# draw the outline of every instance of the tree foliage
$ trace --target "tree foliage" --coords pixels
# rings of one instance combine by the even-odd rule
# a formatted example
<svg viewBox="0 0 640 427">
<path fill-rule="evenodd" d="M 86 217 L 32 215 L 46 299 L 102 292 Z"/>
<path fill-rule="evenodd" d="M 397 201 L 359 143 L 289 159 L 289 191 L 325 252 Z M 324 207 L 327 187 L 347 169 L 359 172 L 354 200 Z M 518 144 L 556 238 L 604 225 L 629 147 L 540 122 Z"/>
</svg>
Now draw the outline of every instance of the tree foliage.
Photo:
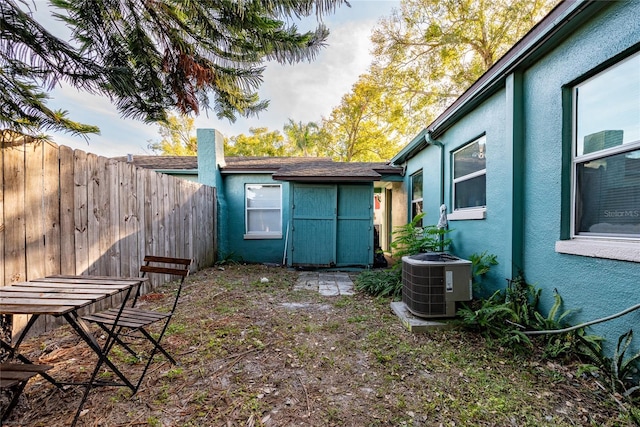
<svg viewBox="0 0 640 427">
<path fill-rule="evenodd" d="M 184 115 L 170 115 L 166 121 L 159 122 L 159 133 L 162 138 L 159 142 L 151 142 L 148 147 L 153 151 L 162 155 L 183 156 L 192 156 L 197 154 L 197 138 L 195 134 L 194 118 Z"/>
<path fill-rule="evenodd" d="M 382 85 L 379 89 L 387 96 L 392 97 L 403 104 L 406 116 L 414 127 L 410 129 L 412 136 L 427 125 L 472 84 L 538 22 L 560 0 L 402 0 L 400 9 L 394 11 L 388 19 L 381 20 L 372 36 L 374 47 L 374 60 L 372 71 Z"/>
<path fill-rule="evenodd" d="M 322 130 L 318 124 L 314 122 L 302 123 L 304 122 L 295 122 L 293 119 L 289 118 L 288 123 L 283 126 L 283 130 L 286 137 L 292 155 L 310 156 L 311 154 L 319 155 L 322 150 L 321 143 L 323 140 Z"/>
<path fill-rule="evenodd" d="M 239 115 L 250 115 L 267 107 L 267 101 L 260 100 L 257 94 L 266 60 L 290 63 L 314 59 L 328 36 L 328 29 L 320 23 L 314 31 L 302 33 L 291 23 L 293 19 L 316 14 L 318 18 L 335 10 L 345 0 L 200 0 L 196 1 L 170 0 L 50 0 L 54 18 L 63 21 L 71 32 L 71 40 L 67 42 L 55 36 L 32 17 L 29 0 L 1 0 L 0 8 L 0 126 L 22 133 L 34 133 L 49 129 L 79 133 L 96 132 L 97 128 L 78 124 L 68 119 L 65 112 L 47 108 L 48 92 L 62 80 L 81 90 L 109 96 L 123 116 L 153 122 L 166 119 L 168 110 L 174 108 L 185 114 L 212 108 L 218 116 L 233 120 Z"/>
<path fill-rule="evenodd" d="M 399 148 L 396 137 L 402 132 L 405 123 L 402 114 L 401 106 L 391 97 L 384 96 L 373 76 L 369 74 L 360 77 L 358 81 L 353 85 L 351 92 L 342 97 L 341 104 L 333 109 L 329 117 L 324 119 L 323 128 L 326 136 L 325 149 L 328 155 L 338 160 L 345 161 L 386 161 L 393 157 Z"/>
<path fill-rule="evenodd" d="M 274 157 L 287 155 L 287 145 L 283 136 L 279 131 L 270 131 L 266 128 L 262 127 L 260 128 L 250 128 L 251 135 L 246 135 L 242 134 L 232 137 L 225 141 L 225 156 L 267 156 Z"/>
</svg>

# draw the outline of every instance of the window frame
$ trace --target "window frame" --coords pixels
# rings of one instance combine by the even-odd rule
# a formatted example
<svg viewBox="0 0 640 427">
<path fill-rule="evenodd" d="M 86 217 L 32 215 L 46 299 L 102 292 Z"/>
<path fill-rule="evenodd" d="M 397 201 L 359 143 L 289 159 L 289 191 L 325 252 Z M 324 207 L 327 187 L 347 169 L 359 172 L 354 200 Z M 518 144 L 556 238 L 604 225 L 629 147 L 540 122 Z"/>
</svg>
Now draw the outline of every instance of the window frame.
<svg viewBox="0 0 640 427">
<path fill-rule="evenodd" d="M 570 134 L 563 137 L 568 139 L 567 143 L 569 174 L 569 200 L 565 212 L 569 212 L 568 233 L 555 242 L 555 252 L 572 255 L 640 263 L 640 240 L 636 237 L 624 237 L 612 234 L 578 234 L 576 230 L 577 182 L 577 165 L 589 161 L 640 149 L 640 140 L 618 146 L 612 147 L 578 156 L 576 147 L 578 135 L 577 129 L 578 117 L 576 89 L 615 67 L 640 56 L 640 52 L 636 51 L 622 58 L 612 59 L 593 69 L 591 74 L 580 80 L 572 82 L 563 88 L 563 92 L 567 94 L 567 120 L 570 125 Z"/>
<path fill-rule="evenodd" d="M 483 142 L 485 157 L 487 141 L 486 132 L 482 134 L 465 143 L 456 149 L 451 151 L 451 196 L 452 212 L 447 215 L 447 220 L 477 220 L 486 218 L 486 180 L 487 170 L 486 163 L 483 169 L 455 178 L 456 154 L 467 148 L 473 144 Z M 481 206 L 475 206 L 460 208 L 456 207 L 456 184 L 475 178 L 485 175 L 485 204 Z"/>
<path fill-rule="evenodd" d="M 283 213 L 283 193 L 282 184 L 272 183 L 245 183 L 244 190 L 244 226 L 245 230 L 244 239 L 248 240 L 255 239 L 282 239 Z M 277 187 L 279 191 L 279 205 L 277 208 L 273 207 L 256 207 L 250 208 L 248 201 L 248 192 L 250 189 L 257 187 Z M 279 213 L 278 218 L 280 231 L 262 231 L 253 231 L 249 230 L 249 211 L 278 211 Z"/>
<path fill-rule="evenodd" d="M 418 205 L 420 206 L 420 213 L 424 212 L 424 176 L 423 169 L 421 169 L 411 174 L 410 179 L 410 193 L 411 197 L 410 200 L 410 208 L 411 222 L 417 214 L 413 214 L 416 212 L 415 206 Z M 415 190 L 415 179 L 419 174 L 420 178 L 420 187 L 421 197 L 414 199 Z M 421 220 L 419 225 L 423 225 Z"/>
<path fill-rule="evenodd" d="M 616 146 L 602 149 L 587 153 L 578 154 L 578 97 L 577 93 L 579 88 L 603 75 L 626 62 L 635 59 L 640 61 L 640 53 L 635 53 L 624 58 L 606 67 L 590 77 L 575 84 L 571 87 L 571 179 L 571 204 L 570 227 L 570 238 L 597 241 L 617 241 L 640 242 L 640 236 L 636 235 L 632 235 L 626 236 L 622 234 L 608 233 L 597 233 L 579 232 L 577 228 L 578 202 L 578 166 L 595 160 L 604 159 L 614 156 L 634 151 L 640 150 L 640 139 L 626 144 L 622 143 Z"/>
</svg>

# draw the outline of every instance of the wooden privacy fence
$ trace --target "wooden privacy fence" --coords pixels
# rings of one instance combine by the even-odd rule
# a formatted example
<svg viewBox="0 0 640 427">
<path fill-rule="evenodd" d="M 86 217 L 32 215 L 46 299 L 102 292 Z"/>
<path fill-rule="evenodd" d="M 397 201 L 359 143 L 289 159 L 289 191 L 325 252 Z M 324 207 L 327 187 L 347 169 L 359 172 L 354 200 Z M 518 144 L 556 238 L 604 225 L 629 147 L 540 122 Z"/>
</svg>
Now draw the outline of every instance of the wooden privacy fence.
<svg viewBox="0 0 640 427">
<path fill-rule="evenodd" d="M 53 274 L 82 274 L 116 276 L 136 276 L 145 254 L 191 258 L 195 270 L 214 264 L 216 247 L 215 232 L 216 205 L 214 188 L 136 167 L 130 164 L 43 141 L 18 144 L 3 144 L 1 153 L 0 202 L 0 286 Z"/>
</svg>

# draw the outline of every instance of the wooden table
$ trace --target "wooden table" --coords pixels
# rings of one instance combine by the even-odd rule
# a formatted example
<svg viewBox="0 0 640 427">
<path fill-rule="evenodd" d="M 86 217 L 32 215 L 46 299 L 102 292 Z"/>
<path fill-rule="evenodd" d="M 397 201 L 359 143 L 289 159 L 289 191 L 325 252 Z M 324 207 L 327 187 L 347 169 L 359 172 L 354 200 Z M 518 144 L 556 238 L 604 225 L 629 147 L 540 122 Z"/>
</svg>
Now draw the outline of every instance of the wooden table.
<svg viewBox="0 0 640 427">
<path fill-rule="evenodd" d="M 109 360 L 108 355 L 114 343 L 111 332 L 103 346 L 99 344 L 86 324 L 79 315 L 79 310 L 104 299 L 121 294 L 120 313 L 126 305 L 133 291 L 144 282 L 147 278 L 123 278 L 103 276 L 66 276 L 58 275 L 22 282 L 0 288 L 0 315 L 31 315 L 27 325 L 17 339 L 13 343 L 1 342 L 0 344 L 25 363 L 32 363 L 24 355 L 19 354 L 19 347 L 37 320 L 42 315 L 50 315 L 64 318 L 67 322 L 98 356 L 98 361 L 89 381 L 81 384 L 86 386 L 85 393 L 73 423 L 75 423 L 91 388 L 100 385 L 128 386 L 134 392 L 135 387 L 127 377 Z M 96 381 L 97 372 L 104 363 L 121 379 L 122 383 Z M 44 377 L 56 385 L 61 385 L 45 373 Z"/>
</svg>

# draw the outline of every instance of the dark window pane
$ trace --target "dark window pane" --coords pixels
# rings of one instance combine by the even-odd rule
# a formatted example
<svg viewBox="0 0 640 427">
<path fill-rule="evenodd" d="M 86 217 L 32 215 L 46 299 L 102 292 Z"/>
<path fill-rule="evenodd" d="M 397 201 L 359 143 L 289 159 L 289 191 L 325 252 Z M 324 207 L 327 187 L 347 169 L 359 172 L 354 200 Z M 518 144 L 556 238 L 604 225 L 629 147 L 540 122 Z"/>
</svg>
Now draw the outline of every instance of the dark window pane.
<svg viewBox="0 0 640 427">
<path fill-rule="evenodd" d="M 462 181 L 455 184 L 455 209 L 459 209 L 475 207 L 481 207 L 486 205 L 486 175 L 482 175 L 477 177 Z"/>
<path fill-rule="evenodd" d="M 412 194 L 412 200 L 421 199 L 423 196 L 423 175 L 421 171 L 411 176 Z"/>
<path fill-rule="evenodd" d="M 455 179 L 486 169 L 486 138 L 483 137 L 468 145 L 464 148 L 454 153 L 454 179 Z"/>
<path fill-rule="evenodd" d="M 640 150 L 607 157 L 577 165 L 576 233 L 590 233 L 625 236 L 640 236 Z"/>
<path fill-rule="evenodd" d="M 419 214 L 423 212 L 423 202 L 421 201 L 419 202 L 412 203 L 412 219 L 416 217 Z"/>
</svg>

